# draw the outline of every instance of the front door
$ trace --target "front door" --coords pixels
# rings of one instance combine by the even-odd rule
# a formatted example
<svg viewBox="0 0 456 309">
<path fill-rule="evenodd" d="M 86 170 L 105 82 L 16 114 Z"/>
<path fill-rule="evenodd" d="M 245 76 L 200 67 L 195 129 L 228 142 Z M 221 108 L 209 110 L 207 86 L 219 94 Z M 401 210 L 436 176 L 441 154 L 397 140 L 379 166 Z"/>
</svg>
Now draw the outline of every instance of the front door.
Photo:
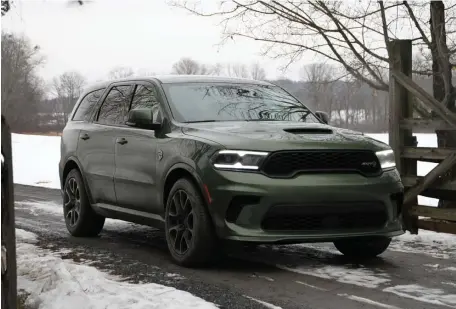
<svg viewBox="0 0 456 309">
<path fill-rule="evenodd" d="M 157 214 L 162 213 L 161 204 L 158 198 L 157 190 L 156 167 L 156 138 L 155 131 L 151 130 L 135 128 L 124 129 L 117 130 L 115 149 L 115 157 L 116 165 L 114 181 L 115 185 L 115 190 L 119 206 L 125 207 L 139 211 Z M 153 114 L 154 120 L 157 119 L 159 108 L 156 89 L 151 83 L 138 83 L 135 87 L 133 98 L 129 110 L 139 108 L 151 108 L 154 112 Z"/>
</svg>

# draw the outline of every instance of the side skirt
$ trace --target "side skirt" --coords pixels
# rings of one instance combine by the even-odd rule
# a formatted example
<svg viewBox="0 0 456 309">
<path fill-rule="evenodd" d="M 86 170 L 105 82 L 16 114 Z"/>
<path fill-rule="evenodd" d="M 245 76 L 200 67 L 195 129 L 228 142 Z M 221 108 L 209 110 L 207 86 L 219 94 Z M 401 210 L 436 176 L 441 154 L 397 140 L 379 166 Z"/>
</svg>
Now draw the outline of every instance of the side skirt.
<svg viewBox="0 0 456 309">
<path fill-rule="evenodd" d="M 147 225 L 156 228 L 160 229 L 164 229 L 165 226 L 163 217 L 159 215 L 135 210 L 107 204 L 102 203 L 92 204 L 93 209 L 99 214 L 107 218 L 117 219 L 143 225 Z"/>
</svg>

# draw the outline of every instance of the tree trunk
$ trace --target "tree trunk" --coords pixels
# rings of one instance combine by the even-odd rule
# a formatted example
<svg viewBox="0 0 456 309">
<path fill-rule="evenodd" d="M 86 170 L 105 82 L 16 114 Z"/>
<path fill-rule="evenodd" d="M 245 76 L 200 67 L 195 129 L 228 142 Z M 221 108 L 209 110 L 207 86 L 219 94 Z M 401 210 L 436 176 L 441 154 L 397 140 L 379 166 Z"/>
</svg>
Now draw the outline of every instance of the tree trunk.
<svg viewBox="0 0 456 309">
<path fill-rule="evenodd" d="M 445 18 L 445 7 L 443 1 L 431 1 L 430 8 L 431 18 L 430 22 L 431 38 L 432 67 L 433 75 L 433 90 L 434 98 L 441 102 L 454 113 L 456 113 L 455 101 L 456 97 L 455 87 L 452 84 L 452 78 L 451 67 L 446 39 Z M 438 147 L 456 148 L 456 131 L 436 130 Z M 456 208 L 456 201 L 449 201 L 439 200 L 439 207 L 444 208 Z M 449 171 L 449 179 L 454 179 L 456 176 L 456 167 Z"/>
</svg>

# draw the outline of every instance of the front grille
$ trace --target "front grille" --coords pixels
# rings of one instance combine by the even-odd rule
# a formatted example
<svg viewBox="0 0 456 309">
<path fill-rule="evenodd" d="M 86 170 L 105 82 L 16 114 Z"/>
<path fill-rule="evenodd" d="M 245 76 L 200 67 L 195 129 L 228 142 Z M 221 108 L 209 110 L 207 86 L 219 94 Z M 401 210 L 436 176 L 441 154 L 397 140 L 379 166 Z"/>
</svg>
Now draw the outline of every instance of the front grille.
<svg viewBox="0 0 456 309">
<path fill-rule="evenodd" d="M 266 214 L 262 221 L 262 229 L 270 231 L 300 231 L 304 230 L 311 231 L 338 230 L 375 229 L 381 228 L 386 224 L 387 218 L 386 210 L 383 203 L 379 202 L 361 202 L 359 203 L 316 204 L 314 205 L 285 206 L 281 205 L 271 207 Z"/>
<path fill-rule="evenodd" d="M 314 151 L 304 150 L 302 151 L 282 151 L 271 154 L 264 163 L 261 169 L 267 175 L 273 177 L 291 177 L 298 173 L 315 172 L 337 173 L 338 172 L 356 172 L 368 176 L 377 175 L 382 171 L 377 157 L 374 152 L 361 150 L 330 150 Z"/>
</svg>

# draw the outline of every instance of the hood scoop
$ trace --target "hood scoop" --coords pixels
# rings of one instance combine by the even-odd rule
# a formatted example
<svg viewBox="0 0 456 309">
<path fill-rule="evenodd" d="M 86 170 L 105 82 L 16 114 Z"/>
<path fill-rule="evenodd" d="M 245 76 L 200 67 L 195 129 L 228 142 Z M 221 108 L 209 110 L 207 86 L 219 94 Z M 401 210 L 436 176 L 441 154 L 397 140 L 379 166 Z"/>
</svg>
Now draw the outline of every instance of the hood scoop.
<svg viewBox="0 0 456 309">
<path fill-rule="evenodd" d="M 334 132 L 330 129 L 322 128 L 291 128 L 287 129 L 284 129 L 284 131 L 292 134 L 331 134 Z"/>
</svg>

